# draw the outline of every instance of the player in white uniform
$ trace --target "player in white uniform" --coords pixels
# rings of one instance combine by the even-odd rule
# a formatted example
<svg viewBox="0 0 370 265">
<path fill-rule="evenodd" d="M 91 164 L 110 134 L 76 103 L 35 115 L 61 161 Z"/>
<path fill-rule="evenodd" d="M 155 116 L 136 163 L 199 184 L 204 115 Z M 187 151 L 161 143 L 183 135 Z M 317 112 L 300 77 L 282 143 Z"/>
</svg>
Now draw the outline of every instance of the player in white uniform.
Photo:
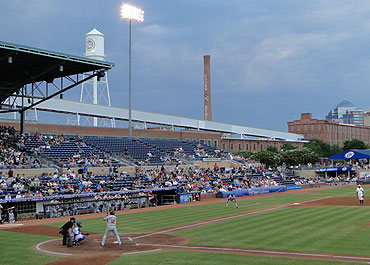
<svg viewBox="0 0 370 265">
<path fill-rule="evenodd" d="M 116 212 L 112 211 L 103 219 L 107 222 L 107 227 L 101 243 L 101 246 L 104 246 L 106 240 L 110 232 L 111 232 L 115 235 L 119 245 L 121 245 L 121 241 L 116 228 L 116 218 L 115 213 Z"/>
<path fill-rule="evenodd" d="M 356 190 L 357 195 L 361 206 L 362 205 L 364 204 L 364 190 L 361 185 L 358 185 L 357 189 Z"/>
<path fill-rule="evenodd" d="M 234 194 L 230 194 L 228 197 L 227 204 L 226 202 L 226 207 L 227 209 L 230 201 L 234 202 L 234 203 L 236 207 L 237 208 L 238 208 L 237 201 L 236 203 L 236 198 Z"/>
<path fill-rule="evenodd" d="M 84 240 L 89 233 L 82 233 L 81 230 L 82 224 L 81 222 L 77 222 L 76 225 L 77 225 L 72 231 L 74 237 L 74 241 L 76 246 L 80 245 L 80 242 Z"/>
<path fill-rule="evenodd" d="M 8 222 L 11 223 L 15 223 L 15 217 L 13 211 L 14 210 L 9 210 L 8 215 Z"/>
</svg>

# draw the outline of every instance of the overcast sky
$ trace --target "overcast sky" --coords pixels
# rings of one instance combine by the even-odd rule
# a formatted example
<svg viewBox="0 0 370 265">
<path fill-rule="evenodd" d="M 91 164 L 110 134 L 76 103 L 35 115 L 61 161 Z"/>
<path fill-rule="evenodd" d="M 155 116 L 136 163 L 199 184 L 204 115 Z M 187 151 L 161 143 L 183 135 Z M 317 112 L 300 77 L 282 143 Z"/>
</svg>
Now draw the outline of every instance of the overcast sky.
<svg viewBox="0 0 370 265">
<path fill-rule="evenodd" d="M 132 0 L 131 3 L 145 10 L 145 22 L 133 24 L 133 109 L 203 119 L 203 55 L 211 55 L 211 74 L 213 121 L 277 130 L 288 131 L 286 122 L 299 118 L 301 112 L 312 112 L 315 118 L 322 118 L 342 100 L 346 99 L 363 109 L 369 109 L 370 61 L 370 0 L 263 0 Z M 85 51 L 85 34 L 95 27 L 105 35 L 105 47 L 108 61 L 115 63 L 115 67 L 109 72 L 109 77 L 112 106 L 128 108 L 128 23 L 119 18 L 119 8 L 121 1 L 75 0 L 0 0 L 1 41 L 16 43 L 82 56 Z M 68 96 L 78 99 L 81 88 L 74 88 Z"/>
</svg>

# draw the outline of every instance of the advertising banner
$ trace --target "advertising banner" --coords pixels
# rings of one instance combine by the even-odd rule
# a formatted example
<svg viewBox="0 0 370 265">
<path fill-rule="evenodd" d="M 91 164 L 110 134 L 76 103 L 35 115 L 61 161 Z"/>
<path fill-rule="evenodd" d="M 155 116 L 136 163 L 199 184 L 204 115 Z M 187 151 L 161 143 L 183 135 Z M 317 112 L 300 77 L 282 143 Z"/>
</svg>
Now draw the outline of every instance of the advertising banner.
<svg viewBox="0 0 370 265">
<path fill-rule="evenodd" d="M 370 178 L 370 172 L 360 172 L 360 179 L 366 179 Z"/>
<path fill-rule="evenodd" d="M 190 201 L 190 194 L 181 194 L 180 193 L 179 198 L 180 203 L 189 203 Z"/>
<path fill-rule="evenodd" d="M 327 168 L 317 169 L 316 172 L 337 172 L 350 171 L 354 171 L 357 169 L 353 167 L 329 167 L 331 168 Z"/>
<path fill-rule="evenodd" d="M 222 160 L 219 158 L 203 158 L 203 162 L 214 162 L 212 161 L 217 162 Z"/>
</svg>

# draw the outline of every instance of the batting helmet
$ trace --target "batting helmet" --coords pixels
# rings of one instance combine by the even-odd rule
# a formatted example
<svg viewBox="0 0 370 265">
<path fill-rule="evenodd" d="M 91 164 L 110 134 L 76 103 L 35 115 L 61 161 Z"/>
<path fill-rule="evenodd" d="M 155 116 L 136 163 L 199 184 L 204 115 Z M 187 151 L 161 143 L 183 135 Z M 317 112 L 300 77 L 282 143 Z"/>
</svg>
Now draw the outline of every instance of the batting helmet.
<svg viewBox="0 0 370 265">
<path fill-rule="evenodd" d="M 115 215 L 115 212 L 114 211 L 110 211 L 111 216 L 112 215 Z"/>
<path fill-rule="evenodd" d="M 78 227 L 82 227 L 82 223 L 81 222 L 77 222 L 76 224 Z"/>
</svg>

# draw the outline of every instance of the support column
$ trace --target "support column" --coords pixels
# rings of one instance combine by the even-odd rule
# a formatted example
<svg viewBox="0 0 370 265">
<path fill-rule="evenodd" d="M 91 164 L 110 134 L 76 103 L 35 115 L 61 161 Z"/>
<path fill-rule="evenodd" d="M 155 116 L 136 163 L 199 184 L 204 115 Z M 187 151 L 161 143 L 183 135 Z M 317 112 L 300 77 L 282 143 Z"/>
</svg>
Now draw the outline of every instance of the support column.
<svg viewBox="0 0 370 265">
<path fill-rule="evenodd" d="M 25 128 L 25 111 L 21 111 L 19 112 L 20 114 L 20 133 L 23 134 L 24 134 Z"/>
</svg>

